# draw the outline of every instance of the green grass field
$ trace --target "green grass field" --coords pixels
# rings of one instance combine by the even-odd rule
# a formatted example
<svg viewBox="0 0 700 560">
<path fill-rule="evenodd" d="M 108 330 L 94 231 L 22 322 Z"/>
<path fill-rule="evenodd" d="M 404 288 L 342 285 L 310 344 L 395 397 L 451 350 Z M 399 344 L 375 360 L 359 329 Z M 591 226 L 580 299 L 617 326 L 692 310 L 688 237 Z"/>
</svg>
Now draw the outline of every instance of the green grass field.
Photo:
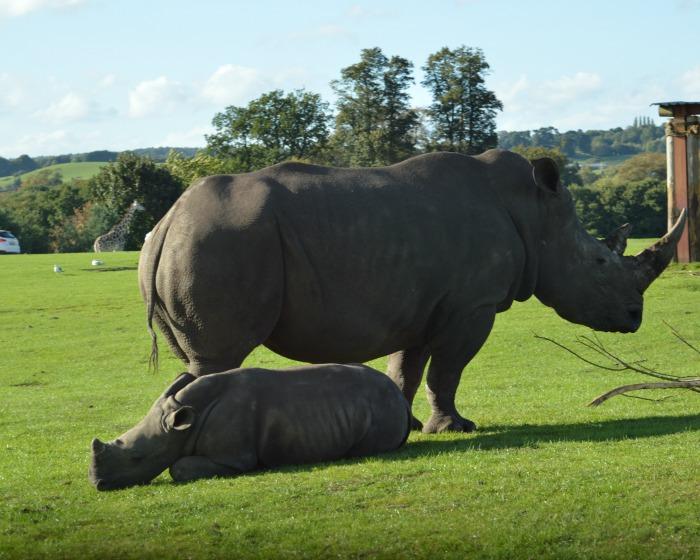
<svg viewBox="0 0 700 560">
<path fill-rule="evenodd" d="M 662 402 L 616 397 L 595 410 L 584 405 L 606 389 L 645 378 L 597 370 L 532 335 L 537 332 L 568 344 L 589 329 L 567 323 L 533 299 L 499 316 L 489 341 L 464 374 L 458 393 L 458 408 L 480 426 L 475 434 L 412 435 L 404 449 L 380 457 L 259 472 L 235 478 L 174 485 L 166 472 L 148 486 L 100 494 L 86 481 L 91 438 L 112 439 L 139 420 L 169 381 L 183 369 L 161 342 L 161 370 L 156 374 L 146 372 L 150 344 L 136 278 L 137 253 L 102 254 L 103 268 L 91 268 L 92 254 L 0 256 L 0 349 L 0 558 L 333 558 L 594 558 L 661 559 L 700 558 L 700 395 L 686 391 L 642 394 L 646 397 L 674 396 Z M 666 320 L 691 341 L 700 345 L 700 267 L 675 265 L 647 291 L 644 324 L 636 335 L 600 334 L 601 341 L 629 360 L 646 359 L 660 369 L 682 375 L 700 375 L 700 357 L 675 339 L 662 321 Z M 281 368 L 291 362 L 259 348 L 246 363 Z M 418 418 L 426 419 L 428 408 L 421 389 L 415 407 Z M 53 273 L 53 264 L 61 264 L 64 274 Z M 385 359 L 373 363 L 384 369 Z"/>
<path fill-rule="evenodd" d="M 106 165 L 108 162 L 77 162 L 73 163 L 57 164 L 38 169 L 28 173 L 22 174 L 20 178 L 26 178 L 44 171 L 56 171 L 62 176 L 63 180 L 67 182 L 75 178 L 87 179 L 97 174 L 102 166 Z M 17 177 L 12 176 L 0 177 L 0 190 L 7 189 Z"/>
</svg>

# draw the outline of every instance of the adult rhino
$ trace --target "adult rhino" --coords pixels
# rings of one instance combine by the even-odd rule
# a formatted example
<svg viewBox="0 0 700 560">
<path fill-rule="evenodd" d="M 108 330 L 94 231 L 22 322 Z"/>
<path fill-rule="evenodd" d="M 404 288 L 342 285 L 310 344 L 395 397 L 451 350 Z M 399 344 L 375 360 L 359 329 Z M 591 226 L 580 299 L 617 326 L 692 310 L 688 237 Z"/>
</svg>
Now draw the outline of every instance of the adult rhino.
<svg viewBox="0 0 700 560">
<path fill-rule="evenodd" d="M 491 150 L 475 158 L 453 153 L 431 153 L 383 168 L 341 169 L 287 162 L 248 174 L 210 176 L 189 187 L 154 229 L 142 251 L 139 267 L 140 287 L 148 309 L 148 325 L 157 355 L 154 320 L 176 355 L 186 363 L 190 373 L 197 376 L 239 367 L 247 355 L 260 343 L 288 358 L 309 362 L 362 362 L 390 354 L 388 372 L 411 404 L 430 356 L 426 391 L 433 412 L 422 431 L 474 430 L 475 424 L 459 415 L 453 402 L 462 371 L 486 341 L 496 314 L 534 295 L 567 320 L 605 331 L 635 332 L 642 321 L 643 292 L 670 262 L 685 220 L 684 213 L 667 236 L 635 257 L 622 256 L 630 227 L 621 227 L 603 242 L 588 235 L 577 220 L 570 192 L 561 186 L 556 163 L 547 158 L 530 161 L 509 151 Z"/>
</svg>

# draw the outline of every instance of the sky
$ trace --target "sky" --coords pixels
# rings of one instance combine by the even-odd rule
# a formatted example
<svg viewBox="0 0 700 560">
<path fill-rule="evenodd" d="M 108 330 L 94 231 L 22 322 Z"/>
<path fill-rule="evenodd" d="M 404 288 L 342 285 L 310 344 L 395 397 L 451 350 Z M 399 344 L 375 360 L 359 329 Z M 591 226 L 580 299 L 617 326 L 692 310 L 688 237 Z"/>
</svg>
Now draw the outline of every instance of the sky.
<svg viewBox="0 0 700 560">
<path fill-rule="evenodd" d="M 379 46 L 387 56 L 400 55 L 414 63 L 416 82 L 411 90 L 414 106 L 428 106 L 431 96 L 420 84 L 426 57 L 444 47 L 481 47 L 490 66 L 487 85 L 505 105 L 497 118 L 498 130 L 528 130 L 550 125 L 560 129 L 603 129 L 630 125 L 637 115 L 661 121 L 652 102 L 673 100 L 700 101 L 700 44 L 697 32 L 700 0 L 519 0 L 281 1 L 263 0 L 0 0 L 0 157 L 54 155 L 106 149 L 121 150 L 155 146 L 203 146 L 214 115 L 230 105 L 243 105 L 271 89 L 292 90 L 302 88 L 319 93 L 332 104 L 336 101 L 328 82 L 339 77 L 341 69 L 358 61 L 361 49 Z"/>
</svg>

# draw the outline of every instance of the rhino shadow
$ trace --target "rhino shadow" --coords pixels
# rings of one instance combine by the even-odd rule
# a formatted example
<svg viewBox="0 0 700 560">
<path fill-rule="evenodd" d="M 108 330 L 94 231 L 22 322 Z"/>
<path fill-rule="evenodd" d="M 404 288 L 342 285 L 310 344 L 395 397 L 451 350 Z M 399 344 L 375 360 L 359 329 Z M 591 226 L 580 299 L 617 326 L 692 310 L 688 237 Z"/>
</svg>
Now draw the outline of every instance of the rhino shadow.
<svg viewBox="0 0 700 560">
<path fill-rule="evenodd" d="M 138 266 L 120 266 L 118 267 L 113 267 L 91 268 L 84 268 L 80 271 L 89 272 L 116 272 L 133 270 L 137 270 Z"/>
<path fill-rule="evenodd" d="M 397 458 L 406 459 L 444 452 L 463 451 L 482 451 L 529 447 L 536 447 L 540 444 L 563 442 L 599 442 L 629 440 L 667 435 L 688 431 L 700 431 L 700 414 L 690 415 L 649 417 L 565 424 L 524 425 L 499 425 L 485 426 L 482 433 L 455 440 L 431 440 L 409 441 L 403 449 L 396 453 Z"/>
</svg>

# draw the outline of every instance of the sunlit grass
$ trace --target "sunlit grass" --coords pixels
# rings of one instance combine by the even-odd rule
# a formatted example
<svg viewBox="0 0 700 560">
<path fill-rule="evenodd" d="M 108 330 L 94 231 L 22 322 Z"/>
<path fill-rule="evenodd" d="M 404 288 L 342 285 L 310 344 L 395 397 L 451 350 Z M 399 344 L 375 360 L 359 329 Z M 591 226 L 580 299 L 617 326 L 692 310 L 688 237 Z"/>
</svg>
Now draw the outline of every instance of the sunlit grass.
<svg viewBox="0 0 700 560">
<path fill-rule="evenodd" d="M 465 372 L 457 398 L 459 409 L 481 427 L 476 434 L 412 435 L 404 449 L 375 458 L 288 468 L 229 479 L 174 485 L 165 473 L 150 486 L 100 494 L 86 482 L 89 442 L 94 435 L 108 440 L 135 423 L 182 366 L 162 345 L 160 374 L 147 373 L 149 342 L 136 279 L 137 253 L 102 254 L 104 267 L 91 267 L 92 254 L 0 256 L 0 349 L 0 558 L 36 557 L 59 558 L 361 557 L 616 558 L 697 558 L 700 547 L 700 395 L 681 390 L 662 403 L 618 397 L 593 410 L 584 405 L 596 395 L 619 384 L 638 381 L 639 375 L 608 373 L 589 366 L 532 335 L 542 334 L 568 344 L 588 329 L 567 323 L 533 299 L 499 316 L 488 343 Z M 629 359 L 645 359 L 665 371 L 681 375 L 700 375 L 700 357 L 676 340 L 662 321 L 666 320 L 691 341 L 700 343 L 700 266 L 674 266 L 647 291 L 644 325 L 635 335 L 600 334 L 601 341 Z M 291 362 L 260 348 L 245 363 L 281 368 Z M 421 390 L 416 401 L 416 415 L 425 420 L 428 408 Z M 61 264 L 64 273 L 53 273 L 53 264 Z M 385 359 L 372 364 L 384 369 Z"/>
</svg>

